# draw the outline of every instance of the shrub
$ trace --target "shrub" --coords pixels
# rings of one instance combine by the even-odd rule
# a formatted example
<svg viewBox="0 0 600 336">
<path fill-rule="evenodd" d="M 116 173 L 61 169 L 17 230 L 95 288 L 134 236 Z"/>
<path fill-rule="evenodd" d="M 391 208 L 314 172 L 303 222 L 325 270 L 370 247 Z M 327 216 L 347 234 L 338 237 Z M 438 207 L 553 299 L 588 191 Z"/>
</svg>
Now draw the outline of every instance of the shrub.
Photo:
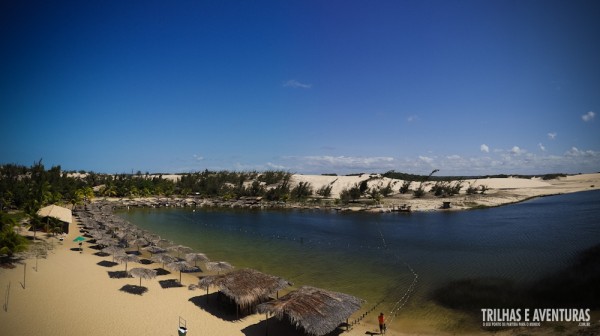
<svg viewBox="0 0 600 336">
<path fill-rule="evenodd" d="M 316 191 L 316 194 L 325 198 L 329 198 L 331 195 L 332 186 L 330 185 L 324 185 Z"/>
</svg>

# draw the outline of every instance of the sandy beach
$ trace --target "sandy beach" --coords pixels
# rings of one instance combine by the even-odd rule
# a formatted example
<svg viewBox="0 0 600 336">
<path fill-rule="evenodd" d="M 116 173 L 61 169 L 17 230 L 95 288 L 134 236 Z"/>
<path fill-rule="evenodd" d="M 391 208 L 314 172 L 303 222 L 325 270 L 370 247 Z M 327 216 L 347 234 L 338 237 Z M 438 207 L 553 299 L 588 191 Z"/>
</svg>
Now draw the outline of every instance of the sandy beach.
<svg viewBox="0 0 600 336">
<path fill-rule="evenodd" d="M 111 279 L 106 272 L 124 270 L 124 264 L 108 268 L 97 264 L 102 261 L 111 261 L 112 256 L 100 257 L 93 254 L 98 251 L 89 248 L 87 243 L 83 243 L 83 252 L 76 251 L 78 244 L 72 240 L 79 235 L 78 227 L 74 222 L 63 242 L 53 237 L 42 238 L 53 246 L 46 257 L 36 260 L 31 258 L 11 269 L 0 268 L 0 289 L 3 299 L 0 314 L 1 335 L 164 335 L 178 335 L 179 318 L 185 318 L 189 335 L 257 335 L 266 335 L 265 315 L 250 315 L 239 319 L 220 310 L 216 304 L 205 306 L 206 291 L 199 289 L 190 291 L 187 286 L 198 282 L 197 274 L 182 274 L 183 287 L 162 289 L 158 280 L 176 279 L 179 275 L 174 273 L 149 280 L 142 280 L 142 285 L 149 290 L 141 296 L 119 291 L 125 285 L 139 285 L 139 278 Z M 269 335 L 303 335 L 294 331 L 289 325 L 271 318 L 268 323 Z M 345 335 L 363 335 L 376 327 L 372 324 L 362 323 Z M 129 267 L 141 267 L 138 263 L 129 263 Z M 157 268 L 159 263 L 142 267 Z"/>
<path fill-rule="evenodd" d="M 238 320 L 207 306 L 201 307 L 206 293 L 202 290 L 188 290 L 188 285 L 197 283 L 197 274 L 183 274 L 182 282 L 186 287 L 162 289 L 157 281 L 178 278 L 178 274 L 163 275 L 151 280 L 142 280 L 142 285 L 148 288 L 148 292 L 140 296 L 122 292 L 120 288 L 128 284 L 134 285 L 139 283 L 138 278 L 110 279 L 107 271 L 124 271 L 124 265 L 117 265 L 111 268 L 100 266 L 98 262 L 111 260 L 111 256 L 99 257 L 84 243 L 83 254 L 75 250 L 79 245 L 72 240 L 80 234 L 76 223 L 71 223 L 69 233 L 62 242 L 53 237 L 43 238 L 54 247 L 44 259 L 35 260 L 31 258 L 11 269 L 0 268 L 0 290 L 3 306 L 0 312 L 1 335 L 176 335 L 180 317 L 186 320 L 189 335 L 266 335 L 265 316 L 251 315 Z M 466 209 L 474 202 L 481 205 L 492 206 L 516 202 L 533 197 L 597 189 L 600 185 L 600 173 L 573 176 L 547 181 L 536 179 L 491 179 L 474 182 L 487 185 L 490 189 L 486 195 L 458 195 L 451 200 L 456 209 L 462 201 Z M 404 202 L 411 204 L 418 210 L 437 209 L 441 199 L 430 199 L 390 198 L 383 205 L 397 204 Z M 366 319 L 344 335 L 358 335 L 373 334 L 376 330 L 376 314 L 370 319 Z M 285 324 L 269 319 L 269 335 L 294 335 L 293 331 Z M 330 177 L 304 178 L 312 183 L 331 183 Z M 396 331 L 390 330 L 387 335 L 403 335 Z M 356 183 L 357 178 L 353 177 L 347 184 Z M 297 182 L 304 175 L 294 175 Z M 129 264 L 130 269 L 140 264 Z M 157 268 L 156 264 L 147 266 Z"/>
</svg>

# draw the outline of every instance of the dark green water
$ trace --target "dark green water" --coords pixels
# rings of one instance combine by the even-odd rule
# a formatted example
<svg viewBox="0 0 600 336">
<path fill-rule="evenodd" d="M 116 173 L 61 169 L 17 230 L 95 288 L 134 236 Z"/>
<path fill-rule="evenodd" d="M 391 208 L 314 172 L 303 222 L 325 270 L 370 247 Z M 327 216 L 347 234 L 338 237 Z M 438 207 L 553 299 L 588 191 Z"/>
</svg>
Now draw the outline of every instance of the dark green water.
<svg viewBox="0 0 600 336">
<path fill-rule="evenodd" d="M 138 209 L 120 213 L 126 219 L 165 238 L 207 254 L 211 259 L 229 261 L 237 267 L 249 267 L 286 278 L 298 286 L 306 284 L 351 294 L 366 299 L 365 310 L 384 299 L 384 304 L 376 309 L 390 312 L 406 300 L 408 304 L 398 312 L 404 315 L 420 311 L 426 319 L 430 305 L 429 296 L 432 290 L 450 281 L 467 278 L 492 277 L 507 279 L 519 284 L 530 283 L 546 275 L 567 267 L 580 251 L 600 243 L 600 192 L 593 191 L 537 199 L 509 206 L 471 211 L 401 214 L 338 213 L 315 210 L 268 211 L 192 209 Z M 414 291 L 408 290 L 416 277 L 412 270 L 419 276 Z"/>
</svg>

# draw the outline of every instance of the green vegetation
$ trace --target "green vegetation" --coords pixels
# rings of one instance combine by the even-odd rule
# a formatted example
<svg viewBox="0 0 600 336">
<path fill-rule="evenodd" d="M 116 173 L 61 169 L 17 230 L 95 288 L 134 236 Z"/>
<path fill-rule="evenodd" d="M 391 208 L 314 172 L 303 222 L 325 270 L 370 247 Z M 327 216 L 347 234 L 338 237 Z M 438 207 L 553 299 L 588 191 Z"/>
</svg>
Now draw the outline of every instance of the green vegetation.
<svg viewBox="0 0 600 336">
<path fill-rule="evenodd" d="M 27 249 L 27 240 L 23 236 L 19 235 L 15 229 L 17 225 L 17 221 L 15 216 L 4 212 L 0 212 L 0 258 L 5 259 L 11 259 L 15 253 L 21 252 Z"/>
<path fill-rule="evenodd" d="M 316 191 L 316 194 L 325 198 L 329 198 L 331 196 L 332 186 L 333 185 L 324 185 Z"/>
<path fill-rule="evenodd" d="M 463 183 L 462 181 L 457 181 L 453 183 L 445 181 L 437 181 L 432 187 L 430 191 L 432 193 L 436 196 L 441 197 L 446 197 L 455 195 L 459 193 L 462 187 Z"/>
<path fill-rule="evenodd" d="M 41 160 L 28 167 L 11 164 L 0 166 L 0 209 L 21 209 L 32 217 L 32 224 L 36 229 L 44 225 L 35 221 L 34 215 L 40 208 L 49 204 L 69 205 L 76 207 L 90 201 L 95 197 L 111 197 L 126 198 L 155 196 L 194 195 L 205 197 L 237 198 L 246 196 L 263 197 L 272 201 L 303 200 L 313 195 L 312 186 L 306 183 L 291 189 L 290 185 L 291 173 L 282 171 L 252 172 L 206 171 L 194 173 L 182 174 L 177 182 L 166 178 L 161 175 L 152 175 L 139 171 L 134 174 L 120 174 L 112 175 L 78 171 L 79 176 L 61 170 L 59 165 L 46 170 Z"/>
<path fill-rule="evenodd" d="M 302 201 L 313 195 L 313 193 L 312 186 L 307 182 L 300 182 L 298 185 L 291 190 L 291 198 L 294 200 Z"/>
</svg>

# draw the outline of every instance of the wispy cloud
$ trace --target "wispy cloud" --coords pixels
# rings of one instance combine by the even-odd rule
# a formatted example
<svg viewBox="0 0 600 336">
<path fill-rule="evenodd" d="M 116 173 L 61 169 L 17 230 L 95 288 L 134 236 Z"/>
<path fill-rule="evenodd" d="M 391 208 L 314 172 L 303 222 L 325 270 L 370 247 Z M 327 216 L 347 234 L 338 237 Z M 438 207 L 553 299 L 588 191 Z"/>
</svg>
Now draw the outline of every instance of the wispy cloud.
<svg viewBox="0 0 600 336">
<path fill-rule="evenodd" d="M 341 156 L 332 156 L 324 155 L 322 156 L 289 156 L 283 157 L 286 162 L 294 171 L 314 173 L 333 172 L 345 173 L 350 172 L 375 171 L 386 171 L 394 168 L 395 159 L 392 157 L 363 157 Z"/>
<path fill-rule="evenodd" d="M 595 117 L 595 112 L 591 111 L 590 111 L 585 114 L 581 116 L 581 117 L 584 122 L 588 122 L 593 120 Z"/>
<path fill-rule="evenodd" d="M 410 122 L 412 122 L 418 120 L 418 116 L 416 115 L 412 115 L 408 117 L 407 116 L 407 121 Z"/>
<path fill-rule="evenodd" d="M 480 147 L 480 151 L 485 153 L 489 153 L 489 146 L 485 144 L 482 144 Z"/>
<path fill-rule="evenodd" d="M 552 140 L 554 140 L 556 138 L 557 134 L 558 133 L 552 132 L 547 134 L 549 139 Z"/>
<path fill-rule="evenodd" d="M 541 143 L 539 143 L 538 146 L 539 147 L 541 151 L 546 151 L 546 150 L 545 146 Z"/>
<path fill-rule="evenodd" d="M 310 89 L 312 86 L 312 84 L 308 84 L 302 83 L 294 79 L 292 79 L 283 83 L 283 87 L 297 88 L 306 89 Z"/>
<path fill-rule="evenodd" d="M 199 161 L 205 160 L 204 159 L 204 157 L 196 154 L 193 155 L 194 160 Z"/>
<path fill-rule="evenodd" d="M 591 150 L 580 150 L 575 147 L 573 147 L 565 153 L 566 156 L 573 157 L 600 157 L 600 152 L 595 151 Z"/>
<path fill-rule="evenodd" d="M 434 158 L 425 156 L 419 156 L 418 159 L 428 164 L 432 164 L 434 162 Z"/>
</svg>

